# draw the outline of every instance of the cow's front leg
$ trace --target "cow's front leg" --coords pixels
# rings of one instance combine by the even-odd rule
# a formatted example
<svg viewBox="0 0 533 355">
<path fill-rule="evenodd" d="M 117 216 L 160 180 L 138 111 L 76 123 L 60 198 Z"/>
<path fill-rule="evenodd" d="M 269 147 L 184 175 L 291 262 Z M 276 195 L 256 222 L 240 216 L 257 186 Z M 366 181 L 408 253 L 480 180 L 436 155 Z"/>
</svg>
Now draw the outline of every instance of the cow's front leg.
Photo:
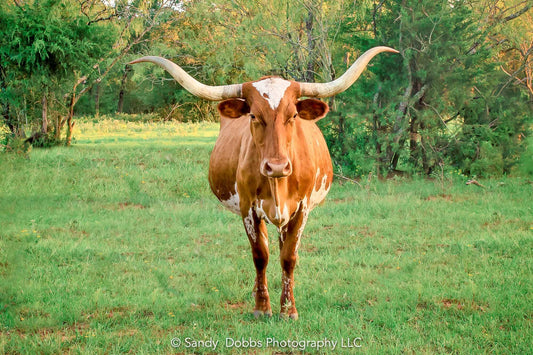
<svg viewBox="0 0 533 355">
<path fill-rule="evenodd" d="M 283 227 L 280 232 L 280 257 L 282 272 L 282 289 L 280 302 L 281 304 L 281 312 L 282 316 L 288 316 L 294 320 L 298 319 L 298 313 L 296 308 L 293 290 L 294 286 L 294 270 L 297 260 L 298 255 L 297 251 L 300 241 L 307 219 L 308 210 L 300 210 L 294 218 L 289 222 L 287 226 Z"/>
<path fill-rule="evenodd" d="M 271 316 L 272 314 L 267 284 L 267 280 L 266 271 L 269 258 L 268 237 L 265 222 L 258 217 L 253 208 L 250 208 L 247 215 L 243 219 L 244 225 L 251 245 L 253 258 L 256 270 L 256 276 L 253 294 L 255 298 L 254 316 L 257 317 L 264 315 Z"/>
</svg>

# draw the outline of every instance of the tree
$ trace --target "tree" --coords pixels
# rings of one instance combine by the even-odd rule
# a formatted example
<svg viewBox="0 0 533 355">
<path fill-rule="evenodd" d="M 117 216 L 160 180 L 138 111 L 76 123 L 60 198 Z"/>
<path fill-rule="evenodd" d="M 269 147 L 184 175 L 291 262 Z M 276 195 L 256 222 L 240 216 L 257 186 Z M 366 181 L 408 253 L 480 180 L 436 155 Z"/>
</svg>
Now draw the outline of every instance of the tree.
<svg viewBox="0 0 533 355">
<path fill-rule="evenodd" d="M 348 27 L 343 33 L 357 33 L 343 38 L 353 49 L 382 44 L 390 45 L 401 51 L 401 61 L 393 58 L 383 58 L 376 62 L 370 72 L 374 77 L 371 81 L 363 81 L 338 98 L 344 107 L 355 111 L 348 127 L 344 127 L 337 121 L 329 129 L 327 133 L 336 162 L 352 173 L 367 173 L 371 171 L 387 174 L 396 172 L 399 168 L 423 172 L 428 176 L 445 165 L 450 165 L 469 174 L 507 173 L 517 159 L 522 143 L 519 138 L 525 132 L 528 106 L 520 102 L 522 95 L 516 86 L 502 88 L 503 77 L 497 61 L 499 48 L 489 40 L 498 28 L 493 25 L 485 27 L 477 3 L 468 1 L 444 2 L 416 1 L 405 0 L 401 2 L 380 1 L 368 12 L 366 21 L 360 26 L 349 18 L 344 25 Z M 492 169 L 486 169 L 487 161 L 501 161 Z"/>
<path fill-rule="evenodd" d="M 4 75 L 3 85 L 6 93 L 13 92 L 12 96 L 6 95 L 2 96 L 2 105 L 13 133 L 21 133 L 14 123 L 12 116 L 23 110 L 20 100 L 16 96 L 22 97 L 23 101 L 30 100 L 34 103 L 36 98 L 40 97 L 42 115 L 40 125 L 39 137 L 45 137 L 49 132 L 49 119 L 50 107 L 54 107 L 54 127 L 53 138 L 58 139 L 60 134 L 61 120 L 58 112 L 64 104 L 60 94 L 77 73 L 90 70 L 90 58 L 99 58 L 113 43 L 104 35 L 111 30 L 103 26 L 91 26 L 79 12 L 74 2 L 62 0 L 48 0 L 40 2 L 22 4 L 10 9 L 3 8 L 4 13 L 3 20 L 0 59 Z M 25 112 L 26 117 L 33 115 L 34 107 L 29 112 Z"/>
<path fill-rule="evenodd" d="M 150 53 L 167 57 L 179 64 L 198 80 L 212 85 L 255 80 L 266 75 L 278 75 L 283 77 L 302 81 L 331 80 L 334 75 L 330 46 L 339 29 L 339 20 L 347 6 L 341 1 L 308 0 L 295 2 L 286 0 L 264 1 L 227 0 L 218 2 L 190 1 L 184 3 L 182 12 L 176 12 L 172 15 L 179 18 L 171 25 L 162 26 L 152 34 L 161 39 L 159 45 L 150 48 Z M 191 96 L 171 81 L 157 88 L 166 94 L 171 87 L 175 92 L 173 100 L 174 117 L 216 117 L 216 112 L 212 111 L 212 106 Z M 157 67 L 149 69 L 136 67 L 135 72 L 145 72 L 145 78 L 149 78 L 151 83 L 161 82 L 161 78 L 167 75 Z"/>
<path fill-rule="evenodd" d="M 57 143 L 60 139 L 63 126 L 67 127 L 65 143 L 70 146 L 74 121 L 75 107 L 80 98 L 94 87 L 98 87 L 102 81 L 129 51 L 147 39 L 147 35 L 153 28 L 166 20 L 165 15 L 173 10 L 174 1 L 160 0 L 115 1 L 112 6 L 104 1 L 60 0 L 46 0 L 41 2 L 30 2 L 23 4 L 15 2 L 10 6 L 5 5 L 1 8 L 4 13 L 2 25 L 2 48 L 0 52 L 3 91 L 2 104 L 7 122 L 14 122 L 13 117 L 17 115 L 17 111 L 24 112 L 22 103 L 15 98 L 19 97 L 28 98 L 35 103 L 35 95 L 41 96 L 42 117 L 40 121 L 41 130 L 31 137 L 32 142 L 41 139 Z M 48 118 L 49 108 L 52 103 L 54 118 L 53 132 L 49 131 Z M 15 134 L 23 131 L 10 124 Z M 19 95 L 9 95 L 10 91 Z"/>
</svg>

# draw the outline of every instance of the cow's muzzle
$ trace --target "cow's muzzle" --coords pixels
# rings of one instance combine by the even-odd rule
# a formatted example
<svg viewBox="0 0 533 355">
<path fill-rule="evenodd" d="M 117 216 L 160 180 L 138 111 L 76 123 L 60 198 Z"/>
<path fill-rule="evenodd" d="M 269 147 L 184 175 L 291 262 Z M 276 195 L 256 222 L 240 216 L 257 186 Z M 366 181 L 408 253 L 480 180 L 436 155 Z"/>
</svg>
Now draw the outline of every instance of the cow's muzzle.
<svg viewBox="0 0 533 355">
<path fill-rule="evenodd" d="M 267 177 L 272 178 L 279 178 L 288 176 L 292 174 L 292 164 L 289 159 L 285 158 L 286 159 L 264 159 L 260 169 L 261 174 Z"/>
</svg>

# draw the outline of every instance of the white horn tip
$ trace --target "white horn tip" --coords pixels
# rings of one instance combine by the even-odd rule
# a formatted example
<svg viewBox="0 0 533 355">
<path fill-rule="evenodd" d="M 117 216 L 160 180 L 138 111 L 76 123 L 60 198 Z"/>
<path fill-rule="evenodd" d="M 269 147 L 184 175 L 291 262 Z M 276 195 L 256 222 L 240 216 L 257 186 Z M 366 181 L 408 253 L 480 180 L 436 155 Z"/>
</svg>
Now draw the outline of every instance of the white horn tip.
<svg viewBox="0 0 533 355">
<path fill-rule="evenodd" d="M 141 62 L 145 62 L 144 56 L 143 58 L 140 58 L 127 63 L 127 65 L 129 65 L 136 64 Z"/>
<path fill-rule="evenodd" d="M 394 49 L 390 47 L 383 46 L 377 47 L 376 48 L 382 49 L 379 51 L 384 51 L 394 53 L 400 53 L 399 51 Z"/>
</svg>

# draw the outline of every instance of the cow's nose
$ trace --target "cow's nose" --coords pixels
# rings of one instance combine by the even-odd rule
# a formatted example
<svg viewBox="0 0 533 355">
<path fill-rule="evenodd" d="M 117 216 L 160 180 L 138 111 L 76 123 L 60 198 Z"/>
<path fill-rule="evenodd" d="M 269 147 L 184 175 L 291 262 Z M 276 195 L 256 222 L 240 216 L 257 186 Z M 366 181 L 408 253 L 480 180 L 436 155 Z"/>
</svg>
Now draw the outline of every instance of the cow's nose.
<svg viewBox="0 0 533 355">
<path fill-rule="evenodd" d="M 266 176 L 272 178 L 276 178 L 285 177 L 291 175 L 292 171 L 292 165 L 289 159 L 285 159 L 281 160 L 265 160 L 263 164 L 261 173 Z"/>
</svg>

